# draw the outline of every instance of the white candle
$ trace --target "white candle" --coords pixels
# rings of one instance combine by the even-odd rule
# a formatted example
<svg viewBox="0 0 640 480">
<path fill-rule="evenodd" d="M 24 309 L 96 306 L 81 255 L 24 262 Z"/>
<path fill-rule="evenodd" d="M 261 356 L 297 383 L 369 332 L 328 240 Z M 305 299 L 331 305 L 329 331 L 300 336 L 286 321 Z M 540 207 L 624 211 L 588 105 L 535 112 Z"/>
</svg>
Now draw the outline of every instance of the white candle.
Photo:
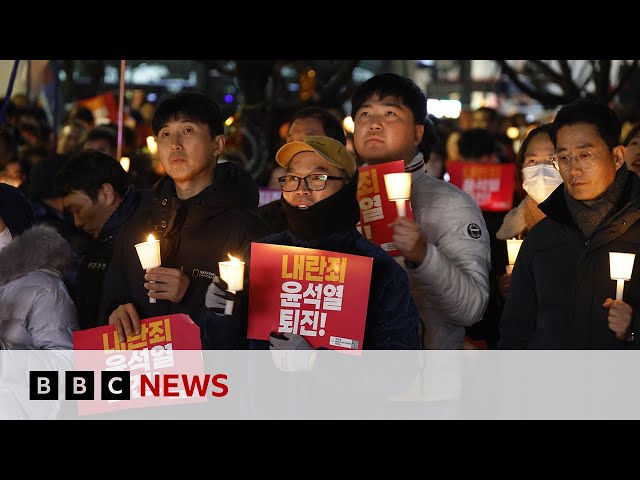
<svg viewBox="0 0 640 480">
<path fill-rule="evenodd" d="M 157 143 L 154 137 L 149 135 L 146 139 L 147 147 L 151 155 L 154 156 L 157 152 Z"/>
<path fill-rule="evenodd" d="M 411 186 L 411 173 L 405 172 L 400 172 L 398 173 L 384 174 L 385 187 L 389 200 L 395 201 L 398 213 L 398 216 L 406 216 L 406 200 L 410 200 Z"/>
<path fill-rule="evenodd" d="M 632 272 L 635 258 L 635 254 L 629 253 L 609 252 L 610 262 L 610 278 L 617 281 L 616 292 L 616 300 L 622 300 L 624 287 L 624 282 L 631 279 Z"/>
<path fill-rule="evenodd" d="M 411 173 L 405 172 L 401 172 L 399 173 L 384 174 L 384 178 L 387 195 L 390 200 L 409 199 L 411 191 Z"/>
<path fill-rule="evenodd" d="M 507 239 L 508 261 L 510 265 L 515 265 L 516 259 L 522 244 L 523 240 L 519 240 L 514 238 L 512 239 Z"/>
<path fill-rule="evenodd" d="M 143 269 L 155 268 L 161 266 L 160 247 L 160 241 L 155 239 L 154 234 L 150 234 L 147 241 L 135 245 L 136 250 Z M 149 303 L 156 303 L 156 299 L 149 297 Z"/>
<path fill-rule="evenodd" d="M 228 284 L 228 291 L 235 294 L 238 291 L 243 290 L 244 273 L 245 263 L 228 253 L 229 261 L 218 262 L 219 266 L 220 277 Z M 234 302 L 228 299 L 225 308 L 225 314 L 230 315 L 232 312 Z"/>
</svg>

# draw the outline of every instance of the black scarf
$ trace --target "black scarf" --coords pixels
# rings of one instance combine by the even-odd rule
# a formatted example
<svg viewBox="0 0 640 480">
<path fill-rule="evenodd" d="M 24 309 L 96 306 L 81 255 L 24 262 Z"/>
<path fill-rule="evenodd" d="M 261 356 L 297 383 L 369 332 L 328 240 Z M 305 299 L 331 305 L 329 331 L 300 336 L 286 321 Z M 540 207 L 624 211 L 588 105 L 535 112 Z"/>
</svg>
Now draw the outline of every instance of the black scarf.
<svg viewBox="0 0 640 480">
<path fill-rule="evenodd" d="M 625 162 L 618 170 L 614 180 L 602 197 L 597 202 L 590 206 L 585 205 L 584 203 L 575 199 L 569 195 L 566 188 L 564 190 L 565 201 L 568 209 L 574 221 L 585 237 L 589 240 L 598 229 L 611 214 L 618 210 L 628 176 L 628 170 Z"/>
<path fill-rule="evenodd" d="M 305 209 L 292 206 L 283 198 L 281 199 L 282 207 L 288 223 L 289 229 L 296 237 L 305 241 L 317 240 L 333 233 L 352 231 L 360 220 L 360 210 L 356 195 L 358 183 L 358 170 L 354 177 L 337 192 L 329 197 Z"/>
</svg>

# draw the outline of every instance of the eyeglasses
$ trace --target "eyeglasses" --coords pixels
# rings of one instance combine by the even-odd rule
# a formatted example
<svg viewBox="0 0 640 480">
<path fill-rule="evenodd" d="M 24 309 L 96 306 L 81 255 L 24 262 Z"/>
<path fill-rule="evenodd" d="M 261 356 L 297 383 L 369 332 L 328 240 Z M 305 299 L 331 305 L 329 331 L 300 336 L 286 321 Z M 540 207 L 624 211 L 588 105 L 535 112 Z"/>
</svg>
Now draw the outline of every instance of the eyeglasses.
<svg viewBox="0 0 640 480">
<path fill-rule="evenodd" d="M 299 187 L 301 180 L 304 180 L 306 186 L 309 190 L 316 191 L 320 191 L 325 188 L 327 180 L 346 180 L 342 177 L 334 176 L 323 174 L 311 174 L 303 177 L 299 177 L 292 175 L 279 176 L 278 181 L 281 186 L 283 192 L 291 192 L 296 191 Z"/>
<path fill-rule="evenodd" d="M 589 169 L 595 164 L 596 158 L 592 152 L 587 150 L 582 150 L 573 155 L 564 153 L 554 155 L 552 161 L 555 168 L 560 171 L 567 171 L 570 167 L 571 161 L 575 159 L 577 166 L 582 169 Z"/>
</svg>

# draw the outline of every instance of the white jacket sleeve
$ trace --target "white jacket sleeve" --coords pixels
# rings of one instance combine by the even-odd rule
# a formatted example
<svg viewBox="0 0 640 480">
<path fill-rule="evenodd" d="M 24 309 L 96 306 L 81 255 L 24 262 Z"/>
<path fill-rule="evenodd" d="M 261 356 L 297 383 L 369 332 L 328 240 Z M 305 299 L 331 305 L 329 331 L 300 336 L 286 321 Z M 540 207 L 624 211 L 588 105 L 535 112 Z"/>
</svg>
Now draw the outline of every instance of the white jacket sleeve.
<svg viewBox="0 0 640 480">
<path fill-rule="evenodd" d="M 30 314 L 27 328 L 32 337 L 35 348 L 42 349 L 73 349 L 73 330 L 77 330 L 77 318 L 76 307 L 66 292 L 61 290 L 43 290 L 42 294 L 37 297 Z M 12 348 L 21 348 L 16 345 Z"/>
<path fill-rule="evenodd" d="M 415 268 L 408 268 L 417 292 L 431 309 L 438 311 L 445 321 L 460 326 L 470 326 L 481 319 L 487 306 L 489 295 L 489 272 L 491 267 L 489 234 L 480 209 L 470 196 L 450 184 L 446 184 L 422 195 L 422 206 L 416 213 L 416 220 L 428 238 L 427 253 L 422 263 Z"/>
</svg>

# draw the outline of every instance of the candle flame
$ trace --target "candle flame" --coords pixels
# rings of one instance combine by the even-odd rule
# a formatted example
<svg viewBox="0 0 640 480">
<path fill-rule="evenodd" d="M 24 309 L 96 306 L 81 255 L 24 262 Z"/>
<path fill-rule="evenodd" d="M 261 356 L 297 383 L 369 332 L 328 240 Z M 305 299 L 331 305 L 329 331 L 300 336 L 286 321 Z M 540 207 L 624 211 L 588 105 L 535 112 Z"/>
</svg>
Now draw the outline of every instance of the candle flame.
<svg viewBox="0 0 640 480">
<path fill-rule="evenodd" d="M 238 264 L 243 263 L 239 259 L 233 256 L 229 253 L 228 252 L 228 257 L 229 257 L 231 262 L 235 264 Z"/>
<path fill-rule="evenodd" d="M 156 240 L 153 234 L 149 234 L 148 238 L 147 239 L 148 242 L 154 242 Z"/>
</svg>

